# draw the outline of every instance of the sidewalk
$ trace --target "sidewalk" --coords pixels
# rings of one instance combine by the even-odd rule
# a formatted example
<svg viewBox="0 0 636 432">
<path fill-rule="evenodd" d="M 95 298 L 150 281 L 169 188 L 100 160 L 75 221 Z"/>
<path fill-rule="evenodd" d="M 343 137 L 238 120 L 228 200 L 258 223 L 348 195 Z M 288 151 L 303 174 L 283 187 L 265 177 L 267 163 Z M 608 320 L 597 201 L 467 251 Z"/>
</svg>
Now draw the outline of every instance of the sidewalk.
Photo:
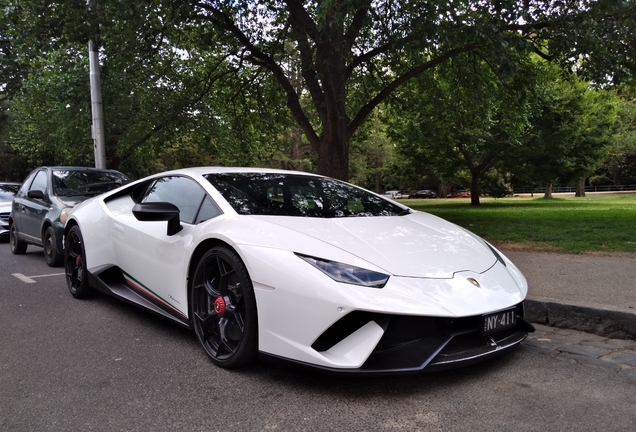
<svg viewBox="0 0 636 432">
<path fill-rule="evenodd" d="M 563 328 L 573 329 L 613 338 L 636 339 L 636 253 L 615 253 L 600 255 L 576 255 L 502 250 L 521 269 L 528 281 L 529 289 L 526 305 L 526 315 L 533 322 Z"/>
</svg>

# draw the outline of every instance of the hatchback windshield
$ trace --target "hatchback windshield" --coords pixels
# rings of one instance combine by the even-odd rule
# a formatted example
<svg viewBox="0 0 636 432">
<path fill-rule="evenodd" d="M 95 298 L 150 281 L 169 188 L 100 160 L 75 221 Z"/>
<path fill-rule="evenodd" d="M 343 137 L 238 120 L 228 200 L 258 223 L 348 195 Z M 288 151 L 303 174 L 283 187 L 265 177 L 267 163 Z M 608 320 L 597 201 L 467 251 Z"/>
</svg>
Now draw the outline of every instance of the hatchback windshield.
<svg viewBox="0 0 636 432">
<path fill-rule="evenodd" d="M 120 173 L 112 171 L 84 170 L 54 170 L 53 174 L 54 194 L 60 196 L 98 195 L 127 183 L 129 179 Z"/>
<path fill-rule="evenodd" d="M 409 210 L 403 208 L 369 192 L 346 183 L 327 178 L 291 174 L 235 173 L 207 174 L 206 179 L 220 192 L 237 213 L 244 215 L 273 215 L 333 218 L 355 216 L 392 216 L 409 214 Z"/>
</svg>

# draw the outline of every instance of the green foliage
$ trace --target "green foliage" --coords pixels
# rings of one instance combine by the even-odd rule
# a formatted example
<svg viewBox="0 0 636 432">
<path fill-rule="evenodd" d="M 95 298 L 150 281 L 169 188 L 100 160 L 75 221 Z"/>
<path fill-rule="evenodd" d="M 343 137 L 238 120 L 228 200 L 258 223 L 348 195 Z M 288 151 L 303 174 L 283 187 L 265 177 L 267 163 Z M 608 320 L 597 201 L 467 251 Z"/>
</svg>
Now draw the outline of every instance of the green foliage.
<svg viewBox="0 0 636 432">
<path fill-rule="evenodd" d="M 71 46 L 48 52 L 48 56 L 39 57 L 32 62 L 31 72 L 23 82 L 21 93 L 9 103 L 8 113 L 12 119 L 12 127 L 9 134 L 11 145 L 34 166 L 45 164 L 91 164 L 93 153 L 90 126 L 91 122 L 89 89 L 87 85 L 88 65 L 86 58 L 80 57 L 80 50 Z"/>
<path fill-rule="evenodd" d="M 381 104 L 388 102 L 399 111 L 398 98 L 430 90 L 428 81 L 434 79 L 434 90 L 418 108 L 436 118 L 423 118 L 431 126 L 419 142 L 448 140 L 450 151 L 424 151 L 420 145 L 403 154 L 439 171 L 445 183 L 464 165 L 473 178 L 483 176 L 517 135 L 524 120 L 518 105 L 527 103 L 514 87 L 527 68 L 527 53 L 534 52 L 567 68 L 573 66 L 599 83 L 610 79 L 618 83 L 634 72 L 634 2 L 526 0 L 481 1 L 467 0 L 429 1 L 298 1 L 152 0 L 144 2 L 97 0 L 97 12 L 88 14 L 85 0 L 3 0 L 0 21 L 0 59 L 3 96 L 16 98 L 8 108 L 14 132 L 3 139 L 33 163 L 87 163 L 92 157 L 86 50 L 89 38 L 101 46 L 100 55 L 108 157 L 112 164 L 135 176 L 157 169 L 199 163 L 282 166 L 309 169 L 347 179 L 351 164 L 355 180 L 368 183 L 384 145 L 382 134 L 371 140 L 363 124 Z M 400 159 L 386 156 L 382 175 L 387 178 L 404 171 Z M 350 145 L 358 160 L 349 165 Z M 429 76 L 416 83 L 410 81 L 426 72 Z M 447 124 L 457 124 L 461 133 L 446 128 Z M 458 151 L 465 163 L 457 165 Z M 414 122 L 411 116 L 400 127 Z"/>
<path fill-rule="evenodd" d="M 544 68 L 544 80 L 536 92 L 538 109 L 531 121 L 532 125 L 522 137 L 522 145 L 517 153 L 508 158 L 508 168 L 516 175 L 513 180 L 516 185 L 531 183 L 542 185 L 553 183 L 570 184 L 591 174 L 600 163 L 614 139 L 618 101 L 612 92 L 591 89 L 588 83 L 573 76 L 564 75 L 555 68 Z"/>
<path fill-rule="evenodd" d="M 516 61 L 520 68 L 514 73 L 501 73 L 502 66 L 493 62 L 498 59 L 481 54 L 471 53 L 455 57 L 437 68 L 435 73 L 421 75 L 403 94 L 403 103 L 395 106 L 399 113 L 389 120 L 393 123 L 392 134 L 399 144 L 399 151 L 416 165 L 432 168 L 440 177 L 448 182 L 461 182 L 461 170 L 468 170 L 473 182 L 477 182 L 497 164 L 505 160 L 507 154 L 515 151 L 520 138 L 526 127 L 531 111 L 529 92 L 534 84 L 535 71 L 532 63 L 519 57 Z M 478 201 L 480 190 L 473 190 L 474 201 Z"/>
<path fill-rule="evenodd" d="M 600 184 L 614 184 L 619 185 L 636 184 L 636 100 L 634 91 L 626 87 L 622 87 L 617 93 L 618 97 L 618 113 L 619 119 L 613 141 L 600 167 L 597 171 L 595 180 Z M 593 180 L 591 177 L 590 183 L 591 185 Z"/>
</svg>

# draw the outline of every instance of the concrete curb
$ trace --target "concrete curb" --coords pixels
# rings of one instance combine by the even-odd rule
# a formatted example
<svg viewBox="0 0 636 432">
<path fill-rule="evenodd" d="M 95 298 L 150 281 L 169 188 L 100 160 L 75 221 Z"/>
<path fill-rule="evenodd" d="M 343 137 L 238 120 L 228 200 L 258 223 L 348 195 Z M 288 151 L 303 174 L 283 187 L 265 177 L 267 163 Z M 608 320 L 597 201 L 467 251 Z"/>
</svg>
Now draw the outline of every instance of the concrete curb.
<svg viewBox="0 0 636 432">
<path fill-rule="evenodd" d="M 625 308 L 589 303 L 578 303 L 539 297 L 528 297 L 525 301 L 525 310 L 526 318 L 531 322 L 561 328 L 582 331 L 610 338 L 636 340 L 636 309 Z"/>
</svg>

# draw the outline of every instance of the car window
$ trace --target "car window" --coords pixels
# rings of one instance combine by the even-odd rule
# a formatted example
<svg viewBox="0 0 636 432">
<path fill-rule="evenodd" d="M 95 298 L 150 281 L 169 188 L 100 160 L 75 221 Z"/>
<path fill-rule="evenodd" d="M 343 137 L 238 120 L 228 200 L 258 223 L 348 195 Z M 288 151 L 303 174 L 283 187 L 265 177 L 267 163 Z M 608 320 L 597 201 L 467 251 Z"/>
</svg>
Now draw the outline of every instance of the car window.
<svg viewBox="0 0 636 432">
<path fill-rule="evenodd" d="M 100 194 L 106 192 L 122 185 L 128 182 L 128 178 L 122 174 L 116 171 L 103 171 L 91 169 L 80 170 L 76 169 L 70 170 L 53 170 L 53 176 L 54 194 L 58 196 L 91 196 Z"/>
<path fill-rule="evenodd" d="M 236 173 L 227 174 L 206 174 L 206 179 L 220 192 L 237 213 L 244 215 L 271 215 L 333 218 L 355 216 L 392 216 L 409 214 L 408 210 L 400 207 L 365 190 L 343 182 L 323 177 L 287 174 Z"/>
<path fill-rule="evenodd" d="M 47 175 L 46 171 L 42 170 L 36 174 L 36 175 L 30 187 L 29 186 L 29 190 L 40 190 L 45 193 L 46 193 L 48 181 L 47 180 Z"/>
<path fill-rule="evenodd" d="M 168 202 L 173 204 L 179 208 L 181 222 L 183 222 L 191 224 L 195 222 L 195 217 L 201 207 L 201 215 L 196 218 L 197 223 L 215 216 L 221 213 L 211 199 L 204 201 L 204 198 L 208 198 L 203 188 L 189 178 L 178 176 L 171 176 L 157 179 L 148 189 L 141 202 Z"/>
<path fill-rule="evenodd" d="M 207 195 L 206 195 L 198 214 L 195 223 L 197 224 L 213 218 L 221 214 L 220 210 L 214 201 Z"/>
<path fill-rule="evenodd" d="M 34 177 L 36 173 L 32 172 L 25 180 L 23 184 L 21 185 L 19 190 L 18 193 L 19 196 L 24 196 L 28 192 L 30 184 L 31 184 Z"/>
</svg>

